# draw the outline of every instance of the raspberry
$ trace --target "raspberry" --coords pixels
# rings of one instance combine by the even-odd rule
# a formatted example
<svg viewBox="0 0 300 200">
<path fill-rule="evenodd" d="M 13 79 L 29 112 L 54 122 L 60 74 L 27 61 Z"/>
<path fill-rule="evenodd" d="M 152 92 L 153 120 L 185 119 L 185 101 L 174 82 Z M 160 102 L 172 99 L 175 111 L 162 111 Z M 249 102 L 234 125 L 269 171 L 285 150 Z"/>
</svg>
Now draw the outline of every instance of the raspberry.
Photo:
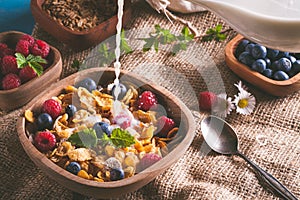
<svg viewBox="0 0 300 200">
<path fill-rule="evenodd" d="M 31 35 L 25 34 L 22 36 L 21 36 L 20 40 L 24 40 L 29 42 L 29 47 L 32 47 L 35 42 L 35 40 Z"/>
<path fill-rule="evenodd" d="M 146 111 L 150 110 L 150 108 L 157 105 L 157 99 L 155 95 L 150 91 L 144 91 L 139 97 L 138 104 L 138 108 L 144 111 Z"/>
<path fill-rule="evenodd" d="M 159 154 L 152 153 L 148 153 L 144 155 L 140 161 L 140 169 L 141 171 L 149 167 L 158 161 L 161 160 L 161 156 L 157 155 Z"/>
<path fill-rule="evenodd" d="M 118 115 L 114 118 L 114 122 L 120 126 L 120 128 L 124 129 L 124 130 L 129 127 L 131 126 L 131 120 L 129 116 L 124 114 L 120 114 Z"/>
<path fill-rule="evenodd" d="M 175 122 L 173 121 L 174 120 L 165 116 L 160 116 L 162 117 L 158 118 L 157 125 L 157 130 L 159 134 L 159 136 L 163 137 L 167 137 L 167 135 L 169 132 L 170 131 L 175 127 Z"/>
<path fill-rule="evenodd" d="M 206 91 L 204 92 L 200 92 L 199 97 L 199 105 L 200 109 L 209 111 L 210 110 L 211 110 L 213 104 L 216 102 L 217 98 L 215 94 L 212 92 Z"/>
<path fill-rule="evenodd" d="M 50 49 L 49 45 L 45 42 L 41 40 L 36 40 L 32 47 L 31 46 L 31 51 L 33 55 L 37 56 L 41 56 L 42 58 L 46 58 L 48 55 L 50 51 Z"/>
<path fill-rule="evenodd" d="M 17 53 L 21 53 L 22 54 L 26 57 L 29 55 L 30 51 L 30 43 L 28 41 L 24 40 L 19 40 L 16 46 L 16 51 Z"/>
<path fill-rule="evenodd" d="M 5 43 L 0 43 L 0 58 L 4 57 L 6 55 L 13 55 L 14 53 L 14 51 L 8 47 Z"/>
<path fill-rule="evenodd" d="M 35 135 L 34 139 L 34 143 L 37 148 L 38 149 L 43 152 L 47 152 L 48 151 L 53 150 L 56 144 L 56 139 L 54 134 L 49 131 L 42 131 L 44 132 L 39 132 Z"/>
<path fill-rule="evenodd" d="M 37 75 L 37 73 L 29 66 L 25 66 L 27 67 L 22 68 L 19 73 L 19 76 L 22 82 L 23 83 L 24 83 L 36 77 Z"/>
<path fill-rule="evenodd" d="M 7 48 L 9 47 L 4 43 L 0 43 L 0 52 L 1 52 Z"/>
<path fill-rule="evenodd" d="M 53 118 L 54 121 L 60 114 L 62 109 L 62 108 L 61 104 L 57 101 L 53 99 L 49 99 L 45 101 L 42 106 L 42 112 L 47 113 Z"/>
<path fill-rule="evenodd" d="M 16 58 L 15 57 L 10 55 L 7 55 L 2 58 L 2 62 L 1 71 L 3 75 L 5 75 L 11 73 L 18 74 L 19 70 L 17 64 Z"/>
<path fill-rule="evenodd" d="M 21 81 L 19 77 L 15 74 L 9 73 L 11 74 L 7 74 L 2 80 L 2 88 L 5 90 L 7 90 L 19 87 L 21 85 Z"/>
</svg>

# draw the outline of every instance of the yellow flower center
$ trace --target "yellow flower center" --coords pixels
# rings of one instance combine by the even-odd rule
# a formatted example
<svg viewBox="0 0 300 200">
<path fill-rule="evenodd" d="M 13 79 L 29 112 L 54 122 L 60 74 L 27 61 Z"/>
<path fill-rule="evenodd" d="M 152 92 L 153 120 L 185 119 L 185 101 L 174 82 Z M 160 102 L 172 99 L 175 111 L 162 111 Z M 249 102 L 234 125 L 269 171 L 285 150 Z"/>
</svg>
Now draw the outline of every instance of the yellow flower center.
<svg viewBox="0 0 300 200">
<path fill-rule="evenodd" d="M 238 105 L 240 108 L 244 108 L 248 106 L 248 100 L 246 99 L 241 99 L 240 101 L 239 99 Z"/>
</svg>

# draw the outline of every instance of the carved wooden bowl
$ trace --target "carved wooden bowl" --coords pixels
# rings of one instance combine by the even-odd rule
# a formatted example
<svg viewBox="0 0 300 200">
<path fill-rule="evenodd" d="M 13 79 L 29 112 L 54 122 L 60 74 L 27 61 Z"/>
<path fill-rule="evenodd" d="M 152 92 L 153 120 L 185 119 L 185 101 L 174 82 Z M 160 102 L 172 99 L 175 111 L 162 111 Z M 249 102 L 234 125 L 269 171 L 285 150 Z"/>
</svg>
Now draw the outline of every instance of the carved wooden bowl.
<svg viewBox="0 0 300 200">
<path fill-rule="evenodd" d="M 61 55 L 59 51 L 54 47 L 50 46 L 50 51 L 49 55 L 47 59 L 50 64 L 50 66 L 45 70 L 41 76 L 35 78 L 16 88 L 8 90 L 0 90 L 0 108 L 5 111 L 9 111 L 22 106 L 29 102 L 33 98 L 42 92 L 47 88 L 53 83 L 57 81 L 60 77 L 62 69 L 62 64 Z M 25 34 L 25 33 L 14 31 L 10 31 L 8 32 L 4 32 L 0 33 L 0 42 L 4 42 L 10 47 L 15 47 L 18 40 L 21 36 Z"/>
<path fill-rule="evenodd" d="M 45 0 L 31 0 L 31 10 L 34 18 L 41 28 L 50 34 L 58 40 L 66 44 L 75 50 L 83 50 L 98 44 L 102 41 L 106 39 L 116 33 L 117 15 L 112 16 L 111 18 L 103 22 L 95 27 L 90 29 L 86 31 L 74 31 L 60 24 L 56 21 L 44 10 L 43 10 L 42 6 Z M 127 24 L 131 18 L 131 1 L 126 1 L 124 6 L 123 25 Z"/>
<path fill-rule="evenodd" d="M 250 83 L 264 91 L 272 95 L 277 96 L 285 96 L 293 93 L 300 90 L 300 73 L 287 80 L 283 81 L 277 81 L 266 77 L 258 72 L 252 70 L 247 66 L 243 64 L 238 61 L 234 54 L 236 48 L 240 41 L 244 39 L 244 36 L 238 35 L 232 40 L 227 44 L 225 51 L 225 59 L 228 66 L 233 72 L 246 81 Z"/>
<path fill-rule="evenodd" d="M 97 198 L 110 198 L 134 191 L 142 187 L 151 181 L 156 177 L 167 169 L 181 157 L 183 156 L 193 139 L 195 131 L 195 124 L 190 110 L 176 97 L 164 88 L 155 84 L 150 81 L 136 75 L 130 72 L 125 71 L 121 71 L 121 81 L 128 81 L 139 86 L 143 90 L 149 90 L 155 93 L 158 98 L 159 102 L 167 111 L 172 111 L 167 114 L 172 118 L 173 118 L 179 129 L 178 135 L 180 139 L 176 141 L 173 145 L 169 146 L 169 153 L 159 161 L 134 176 L 117 181 L 107 182 L 98 182 L 81 178 L 68 172 L 64 169 L 58 166 L 50 160 L 35 147 L 28 138 L 27 131 L 27 123 L 24 117 L 22 117 L 18 120 L 17 127 L 18 135 L 21 143 L 25 151 L 33 162 L 52 179 L 73 191 Z M 86 77 L 90 77 L 100 84 L 105 84 L 113 81 L 115 77 L 114 70 L 110 68 L 91 68 L 72 75 L 58 82 L 50 87 L 29 103 L 25 108 L 34 111 L 40 110 L 42 102 L 51 97 L 60 94 L 66 86 L 74 84 L 75 80 L 81 80 Z"/>
</svg>

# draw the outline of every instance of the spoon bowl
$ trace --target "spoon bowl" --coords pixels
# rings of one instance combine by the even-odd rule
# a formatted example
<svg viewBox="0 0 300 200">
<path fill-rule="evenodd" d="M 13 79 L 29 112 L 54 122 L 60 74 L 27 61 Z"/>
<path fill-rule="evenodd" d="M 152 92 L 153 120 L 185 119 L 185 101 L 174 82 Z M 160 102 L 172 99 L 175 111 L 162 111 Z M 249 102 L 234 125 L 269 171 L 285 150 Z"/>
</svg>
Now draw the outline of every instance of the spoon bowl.
<svg viewBox="0 0 300 200">
<path fill-rule="evenodd" d="M 237 136 L 233 130 L 233 128 L 226 122 L 216 117 L 211 116 L 206 118 L 201 122 L 201 128 L 203 136 L 207 144 L 215 151 L 222 154 L 236 154 L 238 151 L 238 140 Z"/>
<path fill-rule="evenodd" d="M 270 187 L 282 197 L 286 199 L 293 200 L 297 200 L 297 198 L 284 186 L 275 178 L 264 170 L 259 167 L 243 154 L 238 150 L 238 138 L 234 130 L 227 122 L 220 118 L 215 116 L 209 116 L 201 121 L 201 130 L 205 141 L 211 149 L 219 153 L 227 155 L 237 155 L 244 159 L 263 179 Z"/>
</svg>

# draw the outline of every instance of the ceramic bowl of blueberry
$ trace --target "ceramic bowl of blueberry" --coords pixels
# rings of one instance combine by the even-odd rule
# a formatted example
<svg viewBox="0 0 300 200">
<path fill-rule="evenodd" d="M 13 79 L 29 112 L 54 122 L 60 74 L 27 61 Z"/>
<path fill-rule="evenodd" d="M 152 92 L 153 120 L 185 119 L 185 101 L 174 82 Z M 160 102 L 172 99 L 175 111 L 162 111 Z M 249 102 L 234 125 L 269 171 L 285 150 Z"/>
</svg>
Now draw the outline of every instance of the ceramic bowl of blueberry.
<svg viewBox="0 0 300 200">
<path fill-rule="evenodd" d="M 183 155 L 193 140 L 195 129 L 195 124 L 191 112 L 180 100 L 167 90 L 138 75 L 125 71 L 121 71 L 120 84 L 114 86 L 115 73 L 113 68 L 91 68 L 74 74 L 52 85 L 26 105 L 23 116 L 17 120 L 17 128 L 19 139 L 25 151 L 33 162 L 54 181 L 76 192 L 96 198 L 109 198 L 118 197 L 141 188 L 166 170 Z"/>
<path fill-rule="evenodd" d="M 25 33 L 14 31 L 9 31 L 0 33 L 0 79 L 1 83 L 0 90 L 0 110 L 9 111 L 20 107 L 24 105 L 44 90 L 51 84 L 59 79 L 62 69 L 61 53 L 55 48 L 51 46 L 46 42 L 35 38 Z"/>
<path fill-rule="evenodd" d="M 286 96 L 300 90 L 300 53 L 283 52 L 275 49 L 268 48 L 260 44 L 254 43 L 240 35 L 238 35 L 227 44 L 225 51 L 225 57 L 228 67 L 235 73 L 243 79 L 270 94 L 276 96 Z"/>
</svg>

